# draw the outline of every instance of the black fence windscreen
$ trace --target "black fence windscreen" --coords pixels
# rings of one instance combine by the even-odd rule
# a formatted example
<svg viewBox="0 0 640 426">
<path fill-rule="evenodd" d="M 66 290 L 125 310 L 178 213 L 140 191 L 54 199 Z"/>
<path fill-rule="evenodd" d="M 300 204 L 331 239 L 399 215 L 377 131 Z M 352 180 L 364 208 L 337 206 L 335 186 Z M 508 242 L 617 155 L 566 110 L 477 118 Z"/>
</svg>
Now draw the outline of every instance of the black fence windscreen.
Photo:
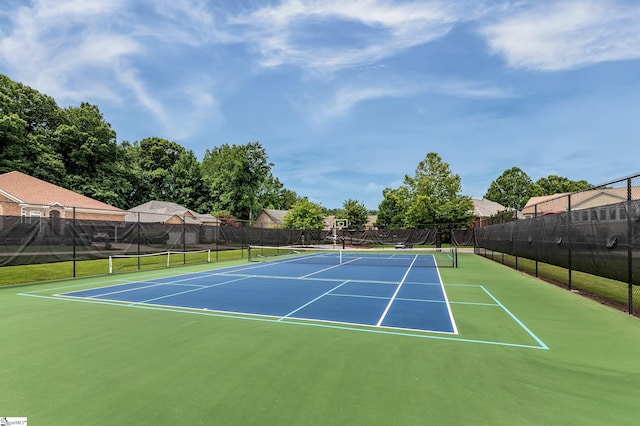
<svg viewBox="0 0 640 426">
<path fill-rule="evenodd" d="M 475 228 L 474 243 L 478 254 L 482 249 L 511 255 L 590 274 L 626 283 L 629 287 L 629 307 L 631 311 L 633 293 L 640 284 L 640 195 L 640 175 L 605 184 L 592 189 L 563 195 L 523 209 L 525 219 Z"/>
<path fill-rule="evenodd" d="M 105 259 L 115 255 L 140 255 L 170 251 L 187 252 L 205 250 L 216 252 L 229 250 L 246 249 L 249 245 L 278 246 L 328 246 L 345 244 L 352 246 L 411 245 L 437 245 L 442 241 L 444 233 L 436 229 L 416 230 L 374 230 L 358 231 L 342 230 L 338 231 L 330 230 L 307 231 L 287 229 L 253 227 L 240 222 L 227 226 L 209 223 L 196 223 L 188 216 L 176 216 L 167 221 L 165 216 L 151 214 L 122 216 L 121 220 L 95 220 L 77 219 L 75 213 L 68 208 L 66 218 L 59 214 L 48 217 L 23 215 L 19 216 L 0 216 L 0 267 L 9 266 Z M 458 238 L 466 242 L 470 241 L 467 236 Z M 454 243 L 450 230 L 446 235 Z M 106 216 L 114 212 L 103 212 Z"/>
<path fill-rule="evenodd" d="M 479 228 L 475 230 L 475 245 L 486 249 L 534 260 L 633 284 L 640 285 L 640 250 L 639 201 L 614 204 L 607 206 L 554 214 Z"/>
</svg>

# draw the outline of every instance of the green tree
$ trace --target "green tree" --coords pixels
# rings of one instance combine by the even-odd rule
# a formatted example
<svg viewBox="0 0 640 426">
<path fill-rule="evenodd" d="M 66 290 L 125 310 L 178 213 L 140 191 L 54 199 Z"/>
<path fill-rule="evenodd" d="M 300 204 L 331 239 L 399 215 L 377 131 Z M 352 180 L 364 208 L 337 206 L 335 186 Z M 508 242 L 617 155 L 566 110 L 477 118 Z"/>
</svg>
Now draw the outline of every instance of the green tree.
<svg viewBox="0 0 640 426">
<path fill-rule="evenodd" d="M 405 227 L 405 213 L 408 208 L 409 194 L 408 187 L 402 186 L 399 188 L 385 188 L 383 191 L 383 199 L 378 207 L 378 213 L 376 225 L 380 228 L 393 229 L 401 229 Z"/>
<path fill-rule="evenodd" d="M 306 198 L 302 198 L 291 207 L 291 208 L 283 218 L 285 227 L 288 228 L 302 230 L 319 230 L 323 229 L 325 216 L 323 207 L 320 205 L 310 201 Z"/>
<path fill-rule="evenodd" d="M 121 208 L 123 196 L 130 188 L 127 171 L 122 162 L 122 149 L 117 145 L 115 132 L 104 120 L 97 107 L 84 103 L 79 108 L 60 109 L 53 99 L 19 83 L 14 82 L 0 74 L 0 138 L 2 149 L 0 155 L 0 172 L 17 170 Z"/>
<path fill-rule="evenodd" d="M 472 221 L 473 204 L 470 197 L 461 195 L 461 180 L 459 175 L 452 173 L 448 164 L 442 161 L 441 157 L 436 153 L 430 152 L 418 165 L 413 176 L 406 175 L 402 186 L 396 189 L 386 188 L 383 192 L 383 201 L 379 204 L 377 226 L 390 229 L 431 227 L 446 224 L 453 224 L 468 223 Z"/>
<path fill-rule="evenodd" d="M 36 133 L 38 129 L 53 130 L 61 123 L 61 111 L 54 99 L 18 82 L 14 82 L 5 75 L 0 74 L 0 113 L 4 115 L 12 113 L 16 114 L 25 121 L 25 134 Z"/>
<path fill-rule="evenodd" d="M 266 152 L 259 142 L 253 142 L 243 145 L 231 145 L 225 144 L 206 151 L 201 165 L 203 179 L 212 202 L 213 210 L 225 210 L 235 217 L 252 220 L 259 212 L 261 208 L 258 203 L 258 193 L 269 175 L 272 165 L 268 160 Z"/>
<path fill-rule="evenodd" d="M 297 194 L 293 191 L 286 189 L 279 179 L 269 172 L 259 188 L 257 196 L 257 203 L 260 209 L 268 208 L 269 209 L 288 210 L 298 199 Z"/>
<path fill-rule="evenodd" d="M 52 144 L 62 160 L 66 172 L 65 187 L 98 200 L 118 206 L 122 204 L 123 195 L 130 191 L 131 184 L 123 172 L 126 168 L 123 162 L 123 148 L 116 143 L 116 133 L 104 119 L 97 106 L 86 103 L 82 103 L 80 107 L 70 107 L 62 110 L 62 122 L 52 134 Z"/>
<path fill-rule="evenodd" d="M 503 174 L 490 184 L 489 188 L 484 196 L 487 199 L 499 203 L 508 208 L 520 210 L 524 207 L 529 199 L 533 196 L 540 195 L 539 190 L 526 173 L 517 167 L 513 167 L 503 172 Z"/>
<path fill-rule="evenodd" d="M 405 213 L 405 224 L 410 228 L 417 228 L 431 226 L 435 224 L 442 224 L 468 222 L 472 219 L 471 215 L 473 204 L 470 197 L 461 195 L 462 186 L 460 176 L 451 172 L 449 165 L 443 161 L 439 155 L 433 152 L 427 154 L 424 160 L 419 163 L 413 177 L 405 176 L 404 184 L 407 188 L 409 196 L 408 207 Z"/>
<path fill-rule="evenodd" d="M 28 146 L 28 137 L 25 133 L 26 121 L 21 118 L 15 113 L 10 113 L 0 116 L 0 141 L 2 149 L 0 155 L 0 173 L 16 170 L 29 173 L 32 166 L 31 161 L 29 161 Z"/>
<path fill-rule="evenodd" d="M 536 195 L 552 195 L 562 193 L 570 193 L 594 187 L 585 180 L 574 181 L 567 178 L 555 175 L 551 175 L 547 177 L 538 179 L 535 183 L 536 187 Z"/>
<path fill-rule="evenodd" d="M 80 107 L 70 107 L 63 110 L 63 122 L 55 129 L 53 142 L 57 152 L 61 155 L 67 172 L 70 176 L 69 181 L 74 186 L 82 186 L 83 182 L 91 179 L 97 172 L 101 172 L 115 162 L 119 153 L 116 138 L 116 133 L 104 119 L 97 106 L 86 103 L 82 103 Z"/>
<path fill-rule="evenodd" d="M 142 174 L 143 179 L 149 190 L 149 200 L 172 201 L 173 196 L 176 189 L 173 183 L 173 178 L 171 174 L 172 167 L 178 162 L 181 155 L 185 152 L 184 148 L 175 142 L 156 137 L 142 139 L 139 144 L 133 143 L 138 152 L 138 161 Z"/>
<path fill-rule="evenodd" d="M 192 151 L 187 150 L 178 143 L 157 137 L 151 137 L 132 144 L 127 144 L 128 156 L 134 171 L 137 191 L 131 198 L 135 198 L 136 205 L 153 200 L 167 201 L 176 203 L 199 212 L 210 212 L 212 206 L 207 201 L 207 191 L 202 178 L 200 164 Z"/>
<path fill-rule="evenodd" d="M 13 81 L 4 75 L 0 75 L 0 173 L 16 170 L 48 181 L 55 184 L 64 184 L 65 171 L 62 159 L 51 145 L 51 134 L 59 125 L 61 118 L 61 111 L 53 99 L 34 90 L 29 87 Z"/>
<path fill-rule="evenodd" d="M 172 201 L 201 213 L 210 213 L 213 209 L 213 205 L 208 201 L 207 190 L 202 177 L 202 171 L 199 163 L 194 153 L 190 150 L 184 150 L 179 156 L 177 161 L 171 166 L 171 185 L 174 189 L 171 198 Z"/>
<path fill-rule="evenodd" d="M 353 199 L 344 200 L 343 207 L 338 218 L 348 220 L 350 230 L 364 230 L 365 227 L 368 221 L 368 211 L 363 203 Z"/>
<path fill-rule="evenodd" d="M 300 200 L 300 198 L 295 191 L 284 188 L 280 193 L 280 197 L 282 201 L 282 205 L 281 209 L 286 210 L 290 209 L 296 202 Z"/>
</svg>

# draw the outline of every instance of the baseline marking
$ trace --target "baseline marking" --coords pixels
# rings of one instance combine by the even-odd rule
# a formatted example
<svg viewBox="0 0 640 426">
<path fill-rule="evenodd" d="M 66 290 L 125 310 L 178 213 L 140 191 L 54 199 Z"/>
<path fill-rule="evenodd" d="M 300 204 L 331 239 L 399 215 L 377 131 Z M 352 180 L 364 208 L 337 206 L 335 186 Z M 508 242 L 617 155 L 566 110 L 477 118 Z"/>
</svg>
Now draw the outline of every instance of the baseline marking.
<svg viewBox="0 0 640 426">
<path fill-rule="evenodd" d="M 353 326 L 334 325 L 325 323 L 306 322 L 292 319 L 287 319 L 279 323 L 284 324 L 315 327 L 390 335 L 450 341 L 465 343 L 471 343 L 520 348 L 529 349 L 548 350 L 547 345 L 539 346 L 513 343 L 461 338 L 437 335 L 433 335 L 400 331 L 395 331 L 390 328 L 369 328 Z M 183 308 L 173 308 L 150 305 L 136 305 L 98 300 L 94 299 L 86 299 L 44 295 L 32 293 L 18 293 L 18 295 L 51 300 L 86 303 L 133 308 L 157 311 L 226 318 L 275 323 L 277 321 L 272 318 L 256 316 L 237 315 L 214 312 L 203 310 L 198 310 Z"/>
</svg>

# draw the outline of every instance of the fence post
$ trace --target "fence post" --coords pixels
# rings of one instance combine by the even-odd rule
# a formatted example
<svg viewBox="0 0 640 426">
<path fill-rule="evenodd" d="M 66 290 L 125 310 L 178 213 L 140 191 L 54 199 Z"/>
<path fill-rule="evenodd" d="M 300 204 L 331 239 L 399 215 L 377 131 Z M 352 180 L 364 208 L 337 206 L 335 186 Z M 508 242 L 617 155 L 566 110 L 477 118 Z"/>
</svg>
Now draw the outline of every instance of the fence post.
<svg viewBox="0 0 640 426">
<path fill-rule="evenodd" d="M 219 260 L 219 241 L 220 229 L 222 225 L 219 219 L 218 218 L 217 226 L 215 229 L 215 246 L 216 262 L 220 261 Z"/>
<path fill-rule="evenodd" d="M 627 178 L 627 220 L 628 262 L 628 313 L 633 315 L 633 279 L 632 281 L 633 261 L 632 239 L 633 235 L 632 230 L 633 222 L 631 217 L 632 203 L 631 204 L 632 198 L 631 178 Z"/>
<path fill-rule="evenodd" d="M 140 255 L 141 243 L 140 239 L 141 227 L 140 216 L 140 212 L 137 212 L 137 239 L 136 237 L 137 243 L 137 255 L 138 253 L 137 260 L 137 269 L 140 270 L 141 266 L 141 264 L 140 259 L 141 259 Z"/>
<path fill-rule="evenodd" d="M 537 257 L 536 255 L 535 266 L 535 277 L 539 277 L 539 267 Z M 534 218 L 536 218 L 538 217 L 537 210 L 537 204 L 535 204 L 534 207 Z"/>
<path fill-rule="evenodd" d="M 569 193 L 568 198 L 568 205 L 567 209 L 568 213 L 567 222 L 567 238 L 569 241 L 568 248 L 569 246 L 568 259 L 568 289 L 571 290 L 572 288 L 572 246 L 573 242 L 571 237 L 572 231 L 571 227 L 572 225 L 571 197 Z"/>
<path fill-rule="evenodd" d="M 73 247 L 73 276 L 75 279 L 76 275 L 76 264 L 77 260 L 76 249 L 76 237 L 77 233 L 76 222 L 76 209 L 74 206 L 72 209 L 72 214 L 73 234 L 72 232 L 73 237 L 72 241 Z"/>
<path fill-rule="evenodd" d="M 241 235 L 241 256 L 244 260 L 244 254 L 245 244 L 247 229 L 244 222 L 240 224 L 242 225 L 241 230 L 242 230 Z"/>
<path fill-rule="evenodd" d="M 183 214 L 182 220 L 183 220 L 182 240 L 183 244 L 183 265 L 186 265 L 186 237 L 187 231 L 186 214 Z"/>
</svg>

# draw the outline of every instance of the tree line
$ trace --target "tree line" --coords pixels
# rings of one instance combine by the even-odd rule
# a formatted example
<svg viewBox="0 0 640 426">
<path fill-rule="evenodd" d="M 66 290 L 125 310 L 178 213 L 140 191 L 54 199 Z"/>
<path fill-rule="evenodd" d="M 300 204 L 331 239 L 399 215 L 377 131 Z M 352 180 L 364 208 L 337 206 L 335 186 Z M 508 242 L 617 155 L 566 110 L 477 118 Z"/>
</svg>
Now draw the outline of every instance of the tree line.
<svg viewBox="0 0 640 426">
<path fill-rule="evenodd" d="M 155 136 L 132 142 L 117 142 L 116 133 L 105 120 L 98 107 L 84 102 L 77 107 L 60 108 L 53 98 L 0 74 L 0 174 L 16 170 L 120 208 L 128 209 L 153 200 L 173 202 L 196 211 L 233 219 L 252 220 L 265 208 L 290 211 L 285 217 L 285 226 L 300 229 L 322 229 L 326 215 L 332 214 L 341 219 L 348 219 L 350 229 L 364 229 L 369 215 L 377 213 L 377 227 L 390 229 L 430 227 L 441 224 L 469 225 L 472 221 L 473 204 L 470 197 L 462 195 L 461 179 L 437 153 L 430 152 L 419 163 L 413 175 L 406 175 L 401 187 L 384 189 L 378 211 L 369 211 L 359 200 L 347 199 L 341 208 L 330 210 L 286 188 L 273 173 L 266 151 L 258 141 L 237 145 L 224 144 L 207 150 L 200 163 L 195 154 L 178 143 Z M 530 197 L 580 190 L 592 186 L 585 181 L 574 181 L 553 175 L 534 182 L 519 168 L 513 166 L 492 182 L 484 198 L 497 202 L 510 209 L 521 210 Z"/>
<path fill-rule="evenodd" d="M 452 173 L 447 163 L 443 162 L 437 153 L 429 153 L 423 161 L 419 163 L 414 176 L 405 176 L 404 183 L 398 188 L 387 188 L 383 190 L 383 201 L 379 204 L 378 217 L 378 226 L 393 229 L 436 227 L 444 225 L 449 227 L 470 225 L 473 220 L 472 213 L 473 203 L 471 198 L 461 195 L 461 181 L 459 175 Z M 495 180 L 490 185 L 483 198 L 501 204 L 506 209 L 496 214 L 501 215 L 507 212 L 521 210 L 532 197 L 574 192 L 594 187 L 585 180 L 576 181 L 556 175 L 549 175 L 534 182 L 523 170 L 516 166 L 506 170 Z"/>
<path fill-rule="evenodd" d="M 542 196 L 574 192 L 592 188 L 593 185 L 584 180 L 573 181 L 567 178 L 555 175 L 551 175 L 541 178 L 534 182 L 523 170 L 517 167 L 513 167 L 506 170 L 495 180 L 490 185 L 484 197 L 489 200 L 497 202 L 510 209 L 517 210 L 521 210 L 526 204 L 531 197 Z"/>
<path fill-rule="evenodd" d="M 299 200 L 295 191 L 286 189 L 280 180 L 272 174 L 266 151 L 259 142 L 250 142 L 243 145 L 224 144 L 206 151 L 201 163 L 193 153 L 176 142 L 156 137 L 149 137 L 138 141 L 117 143 L 115 132 L 97 107 L 86 102 L 77 107 L 60 108 L 54 99 L 0 74 L 0 173 L 16 170 L 120 208 L 128 209 L 152 200 L 174 202 L 196 211 L 227 215 L 242 219 L 250 219 L 264 208 L 288 209 Z"/>
</svg>

